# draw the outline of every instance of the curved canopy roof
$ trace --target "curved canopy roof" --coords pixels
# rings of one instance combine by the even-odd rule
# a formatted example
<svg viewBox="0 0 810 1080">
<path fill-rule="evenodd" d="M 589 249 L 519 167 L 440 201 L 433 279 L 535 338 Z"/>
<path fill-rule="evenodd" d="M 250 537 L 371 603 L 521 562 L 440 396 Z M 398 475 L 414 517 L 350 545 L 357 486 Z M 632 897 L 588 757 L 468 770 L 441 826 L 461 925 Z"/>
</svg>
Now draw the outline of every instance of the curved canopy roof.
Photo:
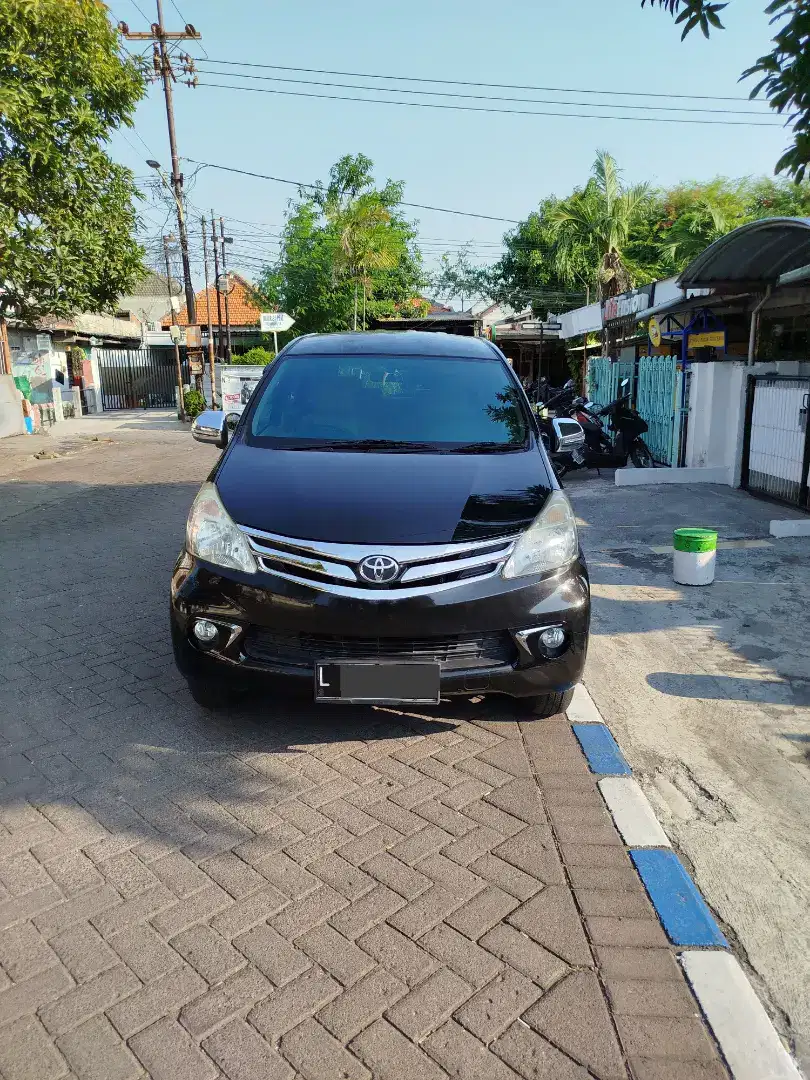
<svg viewBox="0 0 810 1080">
<path fill-rule="evenodd" d="M 681 287 L 736 287 L 753 290 L 778 283 L 780 276 L 810 264 L 810 219 L 778 217 L 759 220 L 743 225 L 717 240 L 691 262 L 678 278 Z"/>
</svg>

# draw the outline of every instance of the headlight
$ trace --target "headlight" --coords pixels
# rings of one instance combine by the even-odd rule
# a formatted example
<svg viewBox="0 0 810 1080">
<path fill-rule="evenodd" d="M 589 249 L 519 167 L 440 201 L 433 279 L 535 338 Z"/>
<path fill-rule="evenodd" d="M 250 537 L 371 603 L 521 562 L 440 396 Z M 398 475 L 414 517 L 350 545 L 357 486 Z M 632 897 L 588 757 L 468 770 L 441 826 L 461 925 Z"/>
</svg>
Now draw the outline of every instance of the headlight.
<svg viewBox="0 0 810 1080">
<path fill-rule="evenodd" d="M 565 566 L 576 558 L 579 545 L 574 513 L 566 496 L 559 490 L 552 493 L 542 511 L 531 525 L 518 539 L 511 555 L 504 566 L 502 573 L 505 578 L 510 578 L 547 573 Z"/>
<path fill-rule="evenodd" d="M 233 522 L 224 507 L 213 482 L 205 482 L 195 499 L 188 517 L 186 532 L 186 547 L 191 554 L 205 561 L 221 567 L 232 568 L 248 573 L 256 573 L 257 565 L 246 537 Z"/>
</svg>

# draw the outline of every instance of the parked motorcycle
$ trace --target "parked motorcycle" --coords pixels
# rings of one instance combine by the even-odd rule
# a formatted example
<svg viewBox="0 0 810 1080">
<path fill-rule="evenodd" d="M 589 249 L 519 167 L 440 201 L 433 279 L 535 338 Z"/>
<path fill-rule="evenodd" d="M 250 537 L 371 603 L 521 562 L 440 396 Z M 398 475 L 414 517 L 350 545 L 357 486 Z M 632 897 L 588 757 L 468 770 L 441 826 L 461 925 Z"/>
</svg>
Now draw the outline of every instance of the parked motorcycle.
<svg viewBox="0 0 810 1080">
<path fill-rule="evenodd" d="M 561 480 L 570 469 L 585 467 L 585 435 L 581 423 L 574 417 L 567 415 L 563 408 L 557 415 L 556 406 L 566 403 L 571 396 L 574 386 L 573 381 L 569 380 L 565 387 L 547 398 L 545 403 L 536 402 L 535 406 L 542 438 L 547 450 L 557 478 Z"/>
<path fill-rule="evenodd" d="M 630 404 L 629 379 L 623 379 L 620 385 L 622 393 L 611 403 L 600 409 L 581 398 L 575 398 L 570 406 L 570 415 L 582 426 L 585 437 L 585 468 L 624 468 L 630 459 L 636 468 L 654 468 L 655 464 L 650 450 L 641 437 L 648 429 L 648 424 Z M 605 431 L 604 419 L 608 422 L 612 436 Z"/>
</svg>

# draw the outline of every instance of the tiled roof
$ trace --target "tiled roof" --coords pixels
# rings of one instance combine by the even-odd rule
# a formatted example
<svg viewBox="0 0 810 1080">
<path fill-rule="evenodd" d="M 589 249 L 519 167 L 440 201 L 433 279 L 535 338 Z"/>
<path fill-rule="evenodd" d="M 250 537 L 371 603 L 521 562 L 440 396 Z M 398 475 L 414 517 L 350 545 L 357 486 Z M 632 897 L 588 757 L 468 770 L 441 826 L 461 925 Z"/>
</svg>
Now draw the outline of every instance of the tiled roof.
<svg viewBox="0 0 810 1080">
<path fill-rule="evenodd" d="M 230 321 L 232 327 L 250 327 L 259 325 L 260 309 L 249 298 L 251 284 L 237 274 L 230 274 L 235 286 L 229 296 Z M 207 320 L 206 290 L 202 290 L 195 295 L 198 324 L 205 325 Z M 216 326 L 217 318 L 217 296 L 215 287 L 211 285 L 207 291 L 210 298 L 212 322 Z M 181 326 L 189 325 L 187 309 L 185 304 L 177 316 L 177 324 Z M 166 314 L 161 321 L 162 328 L 167 329 L 171 324 L 171 314 Z M 225 325 L 224 295 L 222 301 L 222 320 Z"/>
</svg>

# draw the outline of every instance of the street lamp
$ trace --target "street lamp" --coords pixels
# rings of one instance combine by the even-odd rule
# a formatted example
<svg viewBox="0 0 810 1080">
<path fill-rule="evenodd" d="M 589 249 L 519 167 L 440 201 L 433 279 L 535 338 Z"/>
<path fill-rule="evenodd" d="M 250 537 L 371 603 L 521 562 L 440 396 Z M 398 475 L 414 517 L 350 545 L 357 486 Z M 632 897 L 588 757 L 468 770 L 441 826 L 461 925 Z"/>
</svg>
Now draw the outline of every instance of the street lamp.
<svg viewBox="0 0 810 1080">
<path fill-rule="evenodd" d="M 177 209 L 178 225 L 188 321 L 190 325 L 196 324 L 196 310 L 194 293 L 191 278 L 188 243 L 184 207 L 175 187 L 170 181 L 159 162 L 149 158 L 146 162 L 147 166 L 155 170 L 160 178 L 162 183 L 172 195 Z"/>
</svg>

